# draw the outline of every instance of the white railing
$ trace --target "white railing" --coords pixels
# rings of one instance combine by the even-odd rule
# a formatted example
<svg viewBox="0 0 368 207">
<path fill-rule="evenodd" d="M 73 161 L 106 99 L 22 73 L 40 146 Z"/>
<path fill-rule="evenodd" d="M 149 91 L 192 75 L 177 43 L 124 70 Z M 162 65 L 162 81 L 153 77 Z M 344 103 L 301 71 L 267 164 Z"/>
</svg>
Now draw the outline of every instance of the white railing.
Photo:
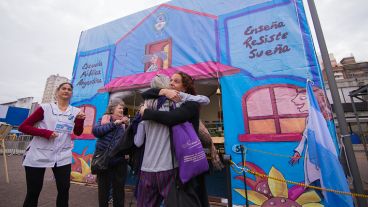
<svg viewBox="0 0 368 207">
<path fill-rule="evenodd" d="M 13 135 L 9 135 L 5 137 L 5 153 L 11 155 L 20 155 L 24 153 L 26 149 L 32 138 L 32 136 L 28 135 L 21 135 L 17 136 Z M 2 150 L 3 149 L 0 149 L 0 153 L 3 153 Z"/>
</svg>

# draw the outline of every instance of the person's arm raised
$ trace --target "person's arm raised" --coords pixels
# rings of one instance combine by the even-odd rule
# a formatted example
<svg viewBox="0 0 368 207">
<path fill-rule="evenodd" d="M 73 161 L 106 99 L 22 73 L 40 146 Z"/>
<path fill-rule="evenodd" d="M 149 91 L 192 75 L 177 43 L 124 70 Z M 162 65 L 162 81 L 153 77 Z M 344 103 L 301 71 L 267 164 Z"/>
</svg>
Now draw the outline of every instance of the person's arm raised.
<svg viewBox="0 0 368 207">
<path fill-rule="evenodd" d="M 190 101 L 189 102 L 183 103 L 180 108 L 177 108 L 171 111 L 159 111 L 147 109 L 141 110 L 143 112 L 142 117 L 143 120 L 152 120 L 165 125 L 169 126 L 173 126 L 178 124 L 183 123 L 193 118 L 194 114 L 198 113 L 199 111 L 199 103 Z"/>
<path fill-rule="evenodd" d="M 92 132 L 94 136 L 98 138 L 102 138 L 108 133 L 114 129 L 115 129 L 117 125 L 111 122 L 106 124 L 101 124 L 101 119 L 99 119 L 97 123 L 93 128 Z"/>
<path fill-rule="evenodd" d="M 165 96 L 169 99 L 175 102 L 180 102 L 181 100 L 181 98 L 179 92 L 175 90 L 171 89 L 162 89 L 152 88 L 142 93 L 142 98 L 146 100 L 147 99 L 155 99 L 161 96 Z"/>
</svg>

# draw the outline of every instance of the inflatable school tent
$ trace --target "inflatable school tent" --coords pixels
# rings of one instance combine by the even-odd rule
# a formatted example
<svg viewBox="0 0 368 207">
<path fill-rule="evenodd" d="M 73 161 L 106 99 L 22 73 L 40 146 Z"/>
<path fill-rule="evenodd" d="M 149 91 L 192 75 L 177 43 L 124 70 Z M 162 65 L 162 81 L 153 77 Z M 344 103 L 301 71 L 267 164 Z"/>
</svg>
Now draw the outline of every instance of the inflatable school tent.
<svg viewBox="0 0 368 207">
<path fill-rule="evenodd" d="M 294 165 L 289 164 L 290 158 L 296 150 L 303 156 L 305 147 L 301 137 L 305 128 L 308 111 L 305 88 L 307 78 L 313 80 L 315 93 L 333 137 L 336 138 L 330 109 L 324 94 L 323 83 L 304 9 L 301 0 L 174 0 L 96 27 L 82 32 L 80 38 L 74 66 L 72 82 L 75 87 L 72 104 L 83 109 L 87 116 L 83 134 L 75 138 L 73 156 L 72 179 L 83 182 L 93 182 L 94 177 L 90 173 L 89 165 L 95 146 L 95 138 L 91 132 L 93 125 L 103 114 L 110 99 L 117 98 L 127 102 L 131 116 L 141 100 L 139 92 L 148 87 L 151 79 L 157 74 L 171 75 L 176 71 L 182 71 L 191 75 L 195 80 L 198 93 L 209 96 L 212 104 L 201 108 L 201 119 L 210 124 L 216 123 L 224 126 L 224 139 L 225 153 L 231 156 L 232 161 L 240 166 L 244 165 L 256 172 L 274 177 L 305 183 L 305 166 L 303 157 Z M 258 177 L 248 174 L 244 177 L 231 169 L 231 202 L 236 205 L 245 205 L 244 183 L 247 183 L 247 195 L 250 203 L 260 207 L 265 201 L 276 198 L 285 198 L 291 205 L 321 204 L 321 197 L 313 190 L 307 190 L 302 187 Z M 240 144 L 244 146 L 246 151 L 244 164 L 239 149 Z M 215 92 L 221 87 L 221 95 Z"/>
</svg>

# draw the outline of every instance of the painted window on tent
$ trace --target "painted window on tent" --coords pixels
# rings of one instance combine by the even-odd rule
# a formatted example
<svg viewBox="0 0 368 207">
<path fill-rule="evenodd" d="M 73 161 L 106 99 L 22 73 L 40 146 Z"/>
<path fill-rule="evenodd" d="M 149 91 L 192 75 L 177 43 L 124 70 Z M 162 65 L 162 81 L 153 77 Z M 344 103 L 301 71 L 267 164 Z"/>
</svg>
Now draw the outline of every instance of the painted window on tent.
<svg viewBox="0 0 368 207">
<path fill-rule="evenodd" d="M 96 117 L 96 107 L 92 105 L 80 105 L 82 106 L 77 107 L 81 109 L 81 111 L 85 113 L 86 117 L 84 121 L 84 129 L 82 135 L 78 136 L 73 135 L 73 138 L 84 139 L 90 139 L 94 138 L 94 135 L 92 134 L 93 124 L 94 126 L 94 121 Z"/>
<path fill-rule="evenodd" d="M 171 67 L 172 47 L 172 42 L 171 38 L 168 39 L 159 41 L 147 44 L 146 46 L 145 53 L 144 62 L 145 66 L 144 71 L 146 72 L 150 72 Z"/>
<path fill-rule="evenodd" d="M 300 103 L 295 101 L 295 98 L 298 97 L 298 87 L 286 84 L 276 84 L 272 85 L 268 85 L 254 88 L 246 93 L 243 97 L 242 104 L 246 134 L 239 136 L 240 141 L 260 142 L 277 141 L 299 141 L 305 128 L 307 113 L 307 111 L 303 111 L 305 102 Z"/>
</svg>

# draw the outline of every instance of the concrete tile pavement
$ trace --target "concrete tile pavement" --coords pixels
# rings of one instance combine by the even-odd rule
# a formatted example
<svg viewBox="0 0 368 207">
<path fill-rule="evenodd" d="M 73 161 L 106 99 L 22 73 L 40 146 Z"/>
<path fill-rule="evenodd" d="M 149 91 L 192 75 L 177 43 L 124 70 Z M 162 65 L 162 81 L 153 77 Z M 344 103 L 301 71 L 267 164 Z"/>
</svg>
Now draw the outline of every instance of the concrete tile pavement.
<svg viewBox="0 0 368 207">
<path fill-rule="evenodd" d="M 3 156 L 0 156 L 0 207 L 18 207 L 22 206 L 26 193 L 26 185 L 25 174 L 24 169 L 21 164 L 22 162 L 22 156 L 17 155 L 7 156 L 7 158 L 9 175 L 10 179 L 10 183 L 9 184 L 5 182 L 5 176 L 4 167 Z M 78 184 L 72 184 L 71 183 L 69 205 L 71 207 L 82 207 L 86 206 L 91 207 L 98 207 L 97 187 Z M 53 174 L 51 169 L 47 169 L 45 175 L 44 180 L 44 184 L 39 199 L 39 207 L 56 207 L 56 196 L 57 194 L 56 185 L 53 179 Z M 126 191 L 126 206 L 135 206 L 134 199 L 132 192 L 129 188 Z"/>
<path fill-rule="evenodd" d="M 9 173 L 10 183 L 6 183 L 5 178 L 3 155 L 0 155 L 0 207 L 22 207 L 26 192 L 26 187 L 25 172 L 22 163 L 22 155 L 15 155 L 7 156 L 8 169 Z M 98 199 L 97 186 L 82 184 L 77 184 L 72 182 L 69 197 L 69 207 L 98 207 Z M 56 186 L 51 169 L 47 169 L 44 178 L 43 188 L 40 195 L 38 206 L 41 207 L 56 207 L 56 199 L 57 193 Z M 133 190 L 130 186 L 126 186 L 125 193 L 125 207 L 136 207 L 135 199 L 133 195 Z M 212 207 L 221 206 L 225 206 L 227 205 L 219 202 L 219 198 L 213 197 L 209 197 L 210 202 Z"/>
</svg>

